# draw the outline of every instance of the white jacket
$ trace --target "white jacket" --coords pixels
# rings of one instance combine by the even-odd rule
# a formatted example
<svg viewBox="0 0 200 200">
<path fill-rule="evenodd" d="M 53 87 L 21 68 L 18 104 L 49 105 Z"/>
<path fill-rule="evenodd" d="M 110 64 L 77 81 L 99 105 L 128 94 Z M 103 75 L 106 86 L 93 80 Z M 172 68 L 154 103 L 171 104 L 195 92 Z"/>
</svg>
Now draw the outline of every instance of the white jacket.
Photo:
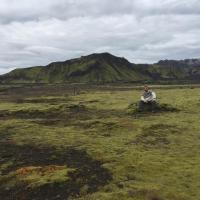
<svg viewBox="0 0 200 200">
<path fill-rule="evenodd" d="M 156 101 L 156 93 L 152 91 L 152 96 L 148 97 L 149 98 L 144 98 L 143 94 L 141 97 L 141 101 L 148 102 L 152 101 Z"/>
</svg>

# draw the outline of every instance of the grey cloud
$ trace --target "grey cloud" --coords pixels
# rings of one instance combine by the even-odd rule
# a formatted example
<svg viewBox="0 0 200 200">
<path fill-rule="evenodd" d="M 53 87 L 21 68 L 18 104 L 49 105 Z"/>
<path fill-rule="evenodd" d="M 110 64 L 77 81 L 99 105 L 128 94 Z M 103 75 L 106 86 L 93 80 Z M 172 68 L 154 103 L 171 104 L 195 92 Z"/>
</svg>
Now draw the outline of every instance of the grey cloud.
<svg viewBox="0 0 200 200">
<path fill-rule="evenodd" d="M 0 9 L 0 41 L 1 45 L 0 54 L 0 73 L 4 73 L 16 67 L 24 67 L 38 65 L 44 65 L 50 62 L 60 60 L 64 60 L 96 52 L 102 52 L 107 51 L 116 55 L 126 57 L 131 61 L 136 63 L 143 62 L 152 63 L 162 59 L 181 59 L 195 57 L 200 57 L 200 40 L 199 36 L 200 32 L 200 1 L 196 0 L 187 1 L 185 0 L 167 0 L 163 1 L 159 0 L 92 0 L 43 0 L 42 2 L 38 0 L 9 0 L 1 0 Z"/>
<path fill-rule="evenodd" d="M 164 0 L 124 0 L 85 0 L 42 0 L 44 1 L 38 0 L 1 0 L 0 9 L 0 21 L 3 23 L 8 23 L 14 21 L 25 21 L 47 19 L 51 18 L 55 18 L 64 20 L 69 19 L 74 17 L 97 16 L 101 16 L 106 15 L 110 16 L 124 14 L 132 14 L 137 15 L 141 17 L 148 15 L 178 14 L 200 14 L 200 4 L 199 0 Z"/>
</svg>

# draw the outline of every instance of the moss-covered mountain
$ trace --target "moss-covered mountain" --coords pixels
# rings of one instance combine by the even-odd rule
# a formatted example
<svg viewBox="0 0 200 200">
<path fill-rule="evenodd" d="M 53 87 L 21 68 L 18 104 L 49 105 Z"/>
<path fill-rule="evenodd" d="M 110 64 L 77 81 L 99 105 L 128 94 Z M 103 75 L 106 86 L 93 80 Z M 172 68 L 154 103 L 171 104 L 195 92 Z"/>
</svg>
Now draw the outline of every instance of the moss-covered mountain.
<svg viewBox="0 0 200 200">
<path fill-rule="evenodd" d="M 189 81 L 200 82 L 200 59 L 192 59 L 179 61 L 171 60 L 165 60 L 151 65 L 145 64 L 135 64 L 131 63 L 124 58 L 117 57 L 112 55 L 108 53 L 103 53 L 99 54 L 93 54 L 79 58 L 65 61 L 63 62 L 53 62 L 46 66 L 39 66 L 27 68 L 20 69 L 16 69 L 4 75 L 0 76 L 0 81 L 3 83 L 99 83 L 132 82 L 144 82 L 142 81 L 151 82 L 174 81 Z"/>
</svg>

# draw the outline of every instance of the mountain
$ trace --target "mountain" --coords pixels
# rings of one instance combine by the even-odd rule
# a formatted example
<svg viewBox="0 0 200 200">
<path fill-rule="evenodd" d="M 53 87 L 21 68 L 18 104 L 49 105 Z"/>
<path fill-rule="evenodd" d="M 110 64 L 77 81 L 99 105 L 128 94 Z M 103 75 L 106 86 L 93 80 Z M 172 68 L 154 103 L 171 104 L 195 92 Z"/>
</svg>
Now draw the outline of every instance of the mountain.
<svg viewBox="0 0 200 200">
<path fill-rule="evenodd" d="M 200 59 L 187 59 L 183 60 L 162 60 L 157 63 L 155 63 L 151 65 L 139 65 L 135 68 L 139 68 L 141 73 L 145 74 L 150 76 L 152 81 L 159 83 L 159 82 L 176 83 L 182 82 L 195 83 L 200 83 Z"/>
<path fill-rule="evenodd" d="M 102 53 L 98 54 L 93 54 L 86 56 L 61 62 L 53 62 L 46 66 L 37 66 L 33 67 L 16 69 L 4 75 L 0 75 L 0 82 L 3 83 L 105 83 L 128 82 L 153 82 L 176 81 L 191 81 L 200 82 L 200 59 L 190 59 L 177 61 L 175 60 L 163 60 L 151 65 L 147 64 L 135 64 L 131 63 L 127 60 L 125 58 L 117 57 L 108 53 Z"/>
</svg>

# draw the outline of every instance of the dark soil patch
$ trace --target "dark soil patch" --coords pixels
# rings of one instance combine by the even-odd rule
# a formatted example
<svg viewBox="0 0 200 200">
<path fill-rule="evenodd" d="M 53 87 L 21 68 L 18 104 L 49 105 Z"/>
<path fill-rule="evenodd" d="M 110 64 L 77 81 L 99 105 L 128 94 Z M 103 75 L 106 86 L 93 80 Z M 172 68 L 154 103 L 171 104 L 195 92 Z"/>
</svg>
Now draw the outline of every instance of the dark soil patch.
<svg viewBox="0 0 200 200">
<path fill-rule="evenodd" d="M 0 142 L 6 141 L 11 139 L 11 137 L 13 134 L 13 130 L 14 126 L 9 126 L 5 127 L 1 127 L 0 130 Z"/>
<path fill-rule="evenodd" d="M 77 118 L 89 118 L 89 117 L 91 113 L 89 109 L 88 109 L 83 105 L 78 105 L 80 104 L 74 105 L 69 105 L 64 104 L 54 108 L 50 108 L 46 110 L 28 109 L 30 110 L 19 110 L 15 111 L 3 110 L 0 111 L 0 118 L 3 119 L 8 118 L 8 119 L 12 118 L 29 119 L 58 119 Z"/>
<path fill-rule="evenodd" d="M 89 121 L 79 122 L 75 122 L 74 125 L 79 128 L 89 129 L 96 128 L 100 126 L 102 122 L 97 120 L 93 121 L 91 121 L 87 122 Z"/>
<path fill-rule="evenodd" d="M 58 127 L 56 126 L 61 126 L 63 127 L 68 125 L 71 124 L 70 120 L 66 120 L 54 119 L 37 119 L 39 120 L 34 119 L 32 120 L 31 121 L 31 122 L 36 123 L 40 125 L 49 126 L 54 126 Z"/>
<path fill-rule="evenodd" d="M 75 123 L 74 125 L 78 127 L 86 129 L 90 129 L 94 128 L 99 130 L 100 131 L 109 131 L 114 130 L 120 127 L 119 126 L 117 123 L 111 122 L 105 122 L 97 120 L 93 120 L 95 121 L 86 121 Z"/>
<path fill-rule="evenodd" d="M 60 98 L 53 97 L 51 98 L 41 98 L 37 97 L 39 98 L 27 99 L 15 99 L 14 102 L 19 103 L 42 103 L 46 104 L 46 103 L 51 104 L 55 105 L 53 104 L 65 103 L 69 101 L 70 99 L 67 95 L 66 97 Z"/>
<path fill-rule="evenodd" d="M 166 146 L 170 144 L 169 138 L 168 140 L 168 135 L 177 133 L 181 132 L 181 129 L 176 126 L 163 124 L 156 124 L 142 130 L 144 131 L 141 134 L 137 135 L 135 139 L 132 143 L 146 147 L 159 147 L 157 148 L 164 147 L 168 147 Z"/>
<path fill-rule="evenodd" d="M 61 200 L 71 197 L 79 196 L 83 187 L 87 187 L 86 193 L 96 192 L 100 186 L 103 186 L 109 182 L 112 178 L 111 173 L 106 169 L 102 167 L 102 162 L 95 160 L 88 155 L 86 151 L 82 150 L 78 150 L 73 148 L 58 150 L 54 148 L 46 147 L 36 147 L 32 145 L 26 145 L 20 146 L 15 144 L 11 144 L 7 142 L 1 142 L 0 147 L 1 164 L 5 163 L 9 161 L 13 161 L 11 165 L 2 171 L 2 174 L 6 177 L 7 174 L 21 168 L 31 166 L 38 166 L 43 167 L 51 165 L 64 166 L 77 169 L 74 171 L 68 173 L 69 178 L 66 182 L 50 183 L 46 184 L 39 187 L 33 188 L 27 188 L 25 181 L 15 186 L 16 187 L 5 188 L 6 178 L 1 178 L 0 181 L 0 195 L 1 199 L 5 200 L 9 200 L 13 199 L 18 200 L 27 200 L 31 199 L 38 200 L 45 200 L 43 199 L 54 200 L 56 199 Z"/>
</svg>

